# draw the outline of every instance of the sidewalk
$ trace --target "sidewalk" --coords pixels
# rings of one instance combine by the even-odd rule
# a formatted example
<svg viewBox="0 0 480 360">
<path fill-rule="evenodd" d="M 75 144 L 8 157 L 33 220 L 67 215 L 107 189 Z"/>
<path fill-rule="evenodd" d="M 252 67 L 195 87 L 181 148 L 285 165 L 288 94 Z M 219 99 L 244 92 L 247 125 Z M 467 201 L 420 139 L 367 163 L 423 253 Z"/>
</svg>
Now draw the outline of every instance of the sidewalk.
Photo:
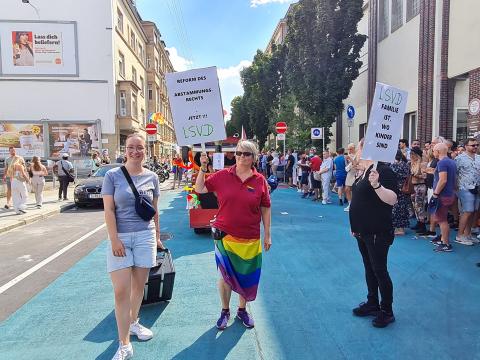
<svg viewBox="0 0 480 360">
<path fill-rule="evenodd" d="M 3 207 L 6 203 L 6 197 L 1 197 L 0 204 L 0 233 L 37 221 L 72 208 L 75 206 L 73 199 L 73 185 L 69 185 L 67 196 L 70 200 L 68 201 L 58 201 L 58 187 L 53 189 L 51 182 L 46 184 L 43 194 L 43 205 L 41 209 L 36 209 L 35 195 L 29 192 L 28 197 L 26 213 L 27 214 L 17 215 L 11 206 L 10 210 Z"/>
</svg>

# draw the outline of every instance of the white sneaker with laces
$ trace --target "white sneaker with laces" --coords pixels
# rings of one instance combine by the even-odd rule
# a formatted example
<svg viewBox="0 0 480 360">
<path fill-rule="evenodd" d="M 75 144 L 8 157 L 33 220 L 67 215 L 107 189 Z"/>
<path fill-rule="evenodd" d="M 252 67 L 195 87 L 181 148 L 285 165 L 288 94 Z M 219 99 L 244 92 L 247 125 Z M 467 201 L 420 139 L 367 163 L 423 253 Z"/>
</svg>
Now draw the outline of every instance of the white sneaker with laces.
<svg viewBox="0 0 480 360">
<path fill-rule="evenodd" d="M 130 325 L 130 335 L 135 335 L 139 338 L 138 339 L 143 341 L 150 340 L 153 336 L 153 332 L 139 323 L 139 319 L 137 318 L 135 322 Z"/>
<path fill-rule="evenodd" d="M 120 344 L 112 360 L 127 360 L 132 358 L 133 356 L 133 348 L 131 343 L 124 345 L 123 345 L 121 341 Z"/>
<path fill-rule="evenodd" d="M 345 212 L 349 212 L 350 203 L 348 206 L 344 208 L 344 210 Z"/>
<path fill-rule="evenodd" d="M 471 241 L 466 237 L 462 235 L 458 236 L 456 236 L 455 241 L 457 243 L 464 245 L 469 246 L 473 245 L 473 242 Z"/>
</svg>

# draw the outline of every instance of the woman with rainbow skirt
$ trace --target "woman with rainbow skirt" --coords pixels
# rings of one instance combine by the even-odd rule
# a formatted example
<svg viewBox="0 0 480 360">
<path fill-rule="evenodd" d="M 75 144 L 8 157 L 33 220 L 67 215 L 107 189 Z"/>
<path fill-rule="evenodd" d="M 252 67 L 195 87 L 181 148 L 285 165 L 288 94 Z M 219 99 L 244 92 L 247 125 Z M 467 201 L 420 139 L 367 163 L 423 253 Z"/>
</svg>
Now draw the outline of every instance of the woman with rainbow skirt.
<svg viewBox="0 0 480 360">
<path fill-rule="evenodd" d="M 219 210 L 212 228 L 212 233 L 215 243 L 215 257 L 220 277 L 218 285 L 222 306 L 222 311 L 216 325 L 218 329 L 223 330 L 227 327 L 230 316 L 229 304 L 232 290 L 239 294 L 239 307 L 236 315 L 248 329 L 254 327 L 254 321 L 251 315 L 246 311 L 246 302 L 255 300 L 261 272 L 262 256 L 262 247 L 260 237 L 260 223 L 263 222 L 264 232 L 264 250 L 268 251 L 271 245 L 270 224 L 271 220 L 270 197 L 267 183 L 262 174 L 258 173 L 254 166 L 258 153 L 258 149 L 254 143 L 246 140 L 240 140 L 235 151 L 236 165 L 216 172 L 205 179 L 208 161 L 206 154 L 201 154 L 201 168 L 196 180 L 195 189 L 197 193 L 215 192 L 219 202 Z"/>
</svg>

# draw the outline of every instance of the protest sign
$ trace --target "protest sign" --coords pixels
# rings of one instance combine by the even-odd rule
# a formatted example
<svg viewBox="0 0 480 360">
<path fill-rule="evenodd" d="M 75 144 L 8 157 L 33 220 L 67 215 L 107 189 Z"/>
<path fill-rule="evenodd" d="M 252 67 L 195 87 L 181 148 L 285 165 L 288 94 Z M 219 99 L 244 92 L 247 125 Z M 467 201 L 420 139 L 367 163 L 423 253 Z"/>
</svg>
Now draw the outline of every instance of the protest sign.
<svg viewBox="0 0 480 360">
<path fill-rule="evenodd" d="M 408 93 L 404 91 L 388 85 L 377 82 L 366 134 L 361 159 L 388 162 L 393 162 L 398 148 L 398 144 L 401 134 L 406 106 Z"/>
<path fill-rule="evenodd" d="M 171 107 L 175 131 L 178 145 L 182 146 L 226 139 L 225 125 L 223 115 L 223 111 L 216 67 L 210 67 L 166 74 L 167 91 Z"/>
<path fill-rule="evenodd" d="M 214 153 L 213 156 L 213 169 L 216 170 L 220 170 L 224 168 L 224 160 L 225 158 L 223 153 Z"/>
</svg>

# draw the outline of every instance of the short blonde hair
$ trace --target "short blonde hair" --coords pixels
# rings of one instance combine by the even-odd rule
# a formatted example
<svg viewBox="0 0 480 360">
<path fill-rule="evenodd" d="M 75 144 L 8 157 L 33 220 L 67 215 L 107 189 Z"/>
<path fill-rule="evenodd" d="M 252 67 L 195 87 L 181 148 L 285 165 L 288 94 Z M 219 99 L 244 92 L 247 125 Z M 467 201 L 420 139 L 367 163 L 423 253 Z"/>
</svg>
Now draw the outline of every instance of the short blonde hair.
<svg viewBox="0 0 480 360">
<path fill-rule="evenodd" d="M 259 151 L 257 146 L 254 142 L 247 140 L 241 140 L 237 143 L 236 150 L 240 151 L 240 149 L 244 149 L 247 151 L 252 153 L 253 155 L 253 161 L 254 163 L 257 159 L 258 155 L 258 151 Z"/>
</svg>

